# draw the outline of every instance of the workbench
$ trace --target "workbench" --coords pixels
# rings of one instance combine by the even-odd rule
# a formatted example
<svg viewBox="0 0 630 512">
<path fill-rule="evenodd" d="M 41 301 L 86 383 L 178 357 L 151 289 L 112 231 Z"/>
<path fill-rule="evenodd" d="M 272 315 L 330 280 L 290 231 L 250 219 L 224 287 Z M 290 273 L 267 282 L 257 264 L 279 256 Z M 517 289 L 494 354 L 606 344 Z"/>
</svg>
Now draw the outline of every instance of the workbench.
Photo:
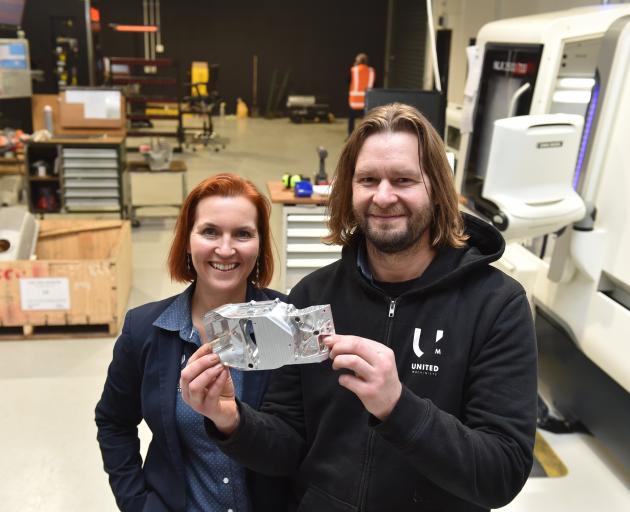
<svg viewBox="0 0 630 512">
<path fill-rule="evenodd" d="M 187 166 L 183 160 L 172 160 L 166 170 L 152 170 L 145 161 L 128 161 L 127 168 L 129 172 L 131 185 L 131 195 L 130 216 L 133 226 L 136 227 L 140 225 L 137 212 L 138 208 L 155 207 L 169 207 L 177 209 L 175 213 L 167 216 L 176 216 L 187 196 Z M 150 179 L 150 184 L 145 182 Z"/>
</svg>

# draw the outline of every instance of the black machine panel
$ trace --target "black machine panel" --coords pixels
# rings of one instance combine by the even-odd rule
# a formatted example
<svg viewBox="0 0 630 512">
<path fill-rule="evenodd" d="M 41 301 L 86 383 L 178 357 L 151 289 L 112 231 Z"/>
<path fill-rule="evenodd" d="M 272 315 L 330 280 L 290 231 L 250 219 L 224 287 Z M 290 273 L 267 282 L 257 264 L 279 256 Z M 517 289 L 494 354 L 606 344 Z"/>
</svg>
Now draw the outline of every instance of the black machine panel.
<svg viewBox="0 0 630 512">
<path fill-rule="evenodd" d="M 538 348 L 538 359 L 539 379 L 544 388 L 549 390 L 551 396 L 545 397 L 550 399 L 556 409 L 569 421 L 579 421 L 603 443 L 626 468 L 630 468 L 630 444 L 628 443 L 627 432 L 630 421 L 630 394 L 588 358 L 576 345 L 572 338 L 558 321 L 546 310 L 536 307 L 536 333 Z"/>
<path fill-rule="evenodd" d="M 479 202 L 483 202 L 481 194 L 489 153 L 494 124 L 494 121 L 514 115 L 525 115 L 529 114 L 543 49 L 543 45 L 515 45 L 488 43 L 485 48 L 484 59 L 478 93 L 473 130 L 468 146 L 469 150 L 462 188 L 462 193 L 467 199 L 471 208 L 478 209 Z M 515 94 L 526 82 L 530 85 L 529 89 L 520 96 L 514 111 L 510 114 L 510 105 Z"/>
</svg>

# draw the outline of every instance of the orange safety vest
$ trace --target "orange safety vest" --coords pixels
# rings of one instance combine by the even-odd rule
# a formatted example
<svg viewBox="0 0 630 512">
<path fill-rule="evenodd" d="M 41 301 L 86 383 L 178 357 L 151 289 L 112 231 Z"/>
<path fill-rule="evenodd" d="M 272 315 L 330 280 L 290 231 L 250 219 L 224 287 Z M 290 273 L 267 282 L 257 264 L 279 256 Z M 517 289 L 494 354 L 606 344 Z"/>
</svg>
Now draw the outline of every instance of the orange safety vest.
<svg viewBox="0 0 630 512">
<path fill-rule="evenodd" d="M 351 67 L 351 80 L 349 92 L 349 105 L 351 109 L 358 110 L 365 108 L 365 91 L 368 89 L 373 87 L 375 76 L 374 68 L 368 66 L 364 64 L 356 65 Z"/>
</svg>

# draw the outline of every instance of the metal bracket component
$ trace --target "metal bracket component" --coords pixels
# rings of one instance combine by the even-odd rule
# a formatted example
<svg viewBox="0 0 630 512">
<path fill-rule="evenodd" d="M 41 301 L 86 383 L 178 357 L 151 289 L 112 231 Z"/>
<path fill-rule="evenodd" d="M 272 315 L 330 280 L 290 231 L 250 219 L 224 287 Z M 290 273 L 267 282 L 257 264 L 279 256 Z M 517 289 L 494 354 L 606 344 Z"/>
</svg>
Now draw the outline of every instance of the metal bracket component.
<svg viewBox="0 0 630 512">
<path fill-rule="evenodd" d="M 292 305 L 277 300 L 224 305 L 209 312 L 202 318 L 207 337 L 214 351 L 225 365 L 242 370 L 268 370 L 291 364 L 304 364 L 320 362 L 327 359 L 329 352 L 322 340 L 324 336 L 335 333 L 330 305 L 318 305 L 299 310 Z"/>
</svg>

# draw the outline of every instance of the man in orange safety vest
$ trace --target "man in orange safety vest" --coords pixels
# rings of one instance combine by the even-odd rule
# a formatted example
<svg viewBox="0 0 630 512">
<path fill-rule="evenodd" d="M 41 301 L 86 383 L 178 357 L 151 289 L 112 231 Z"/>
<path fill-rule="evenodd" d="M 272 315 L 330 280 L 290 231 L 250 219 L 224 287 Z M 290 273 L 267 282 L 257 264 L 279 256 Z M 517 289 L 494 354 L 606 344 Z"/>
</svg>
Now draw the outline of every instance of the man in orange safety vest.
<svg viewBox="0 0 630 512">
<path fill-rule="evenodd" d="M 365 98 L 366 90 L 373 87 L 375 76 L 374 68 L 368 66 L 368 56 L 364 53 L 359 53 L 356 57 L 353 65 L 350 70 L 349 107 L 348 136 L 352 133 L 355 123 L 355 119 L 363 117 L 365 105 Z"/>
</svg>

